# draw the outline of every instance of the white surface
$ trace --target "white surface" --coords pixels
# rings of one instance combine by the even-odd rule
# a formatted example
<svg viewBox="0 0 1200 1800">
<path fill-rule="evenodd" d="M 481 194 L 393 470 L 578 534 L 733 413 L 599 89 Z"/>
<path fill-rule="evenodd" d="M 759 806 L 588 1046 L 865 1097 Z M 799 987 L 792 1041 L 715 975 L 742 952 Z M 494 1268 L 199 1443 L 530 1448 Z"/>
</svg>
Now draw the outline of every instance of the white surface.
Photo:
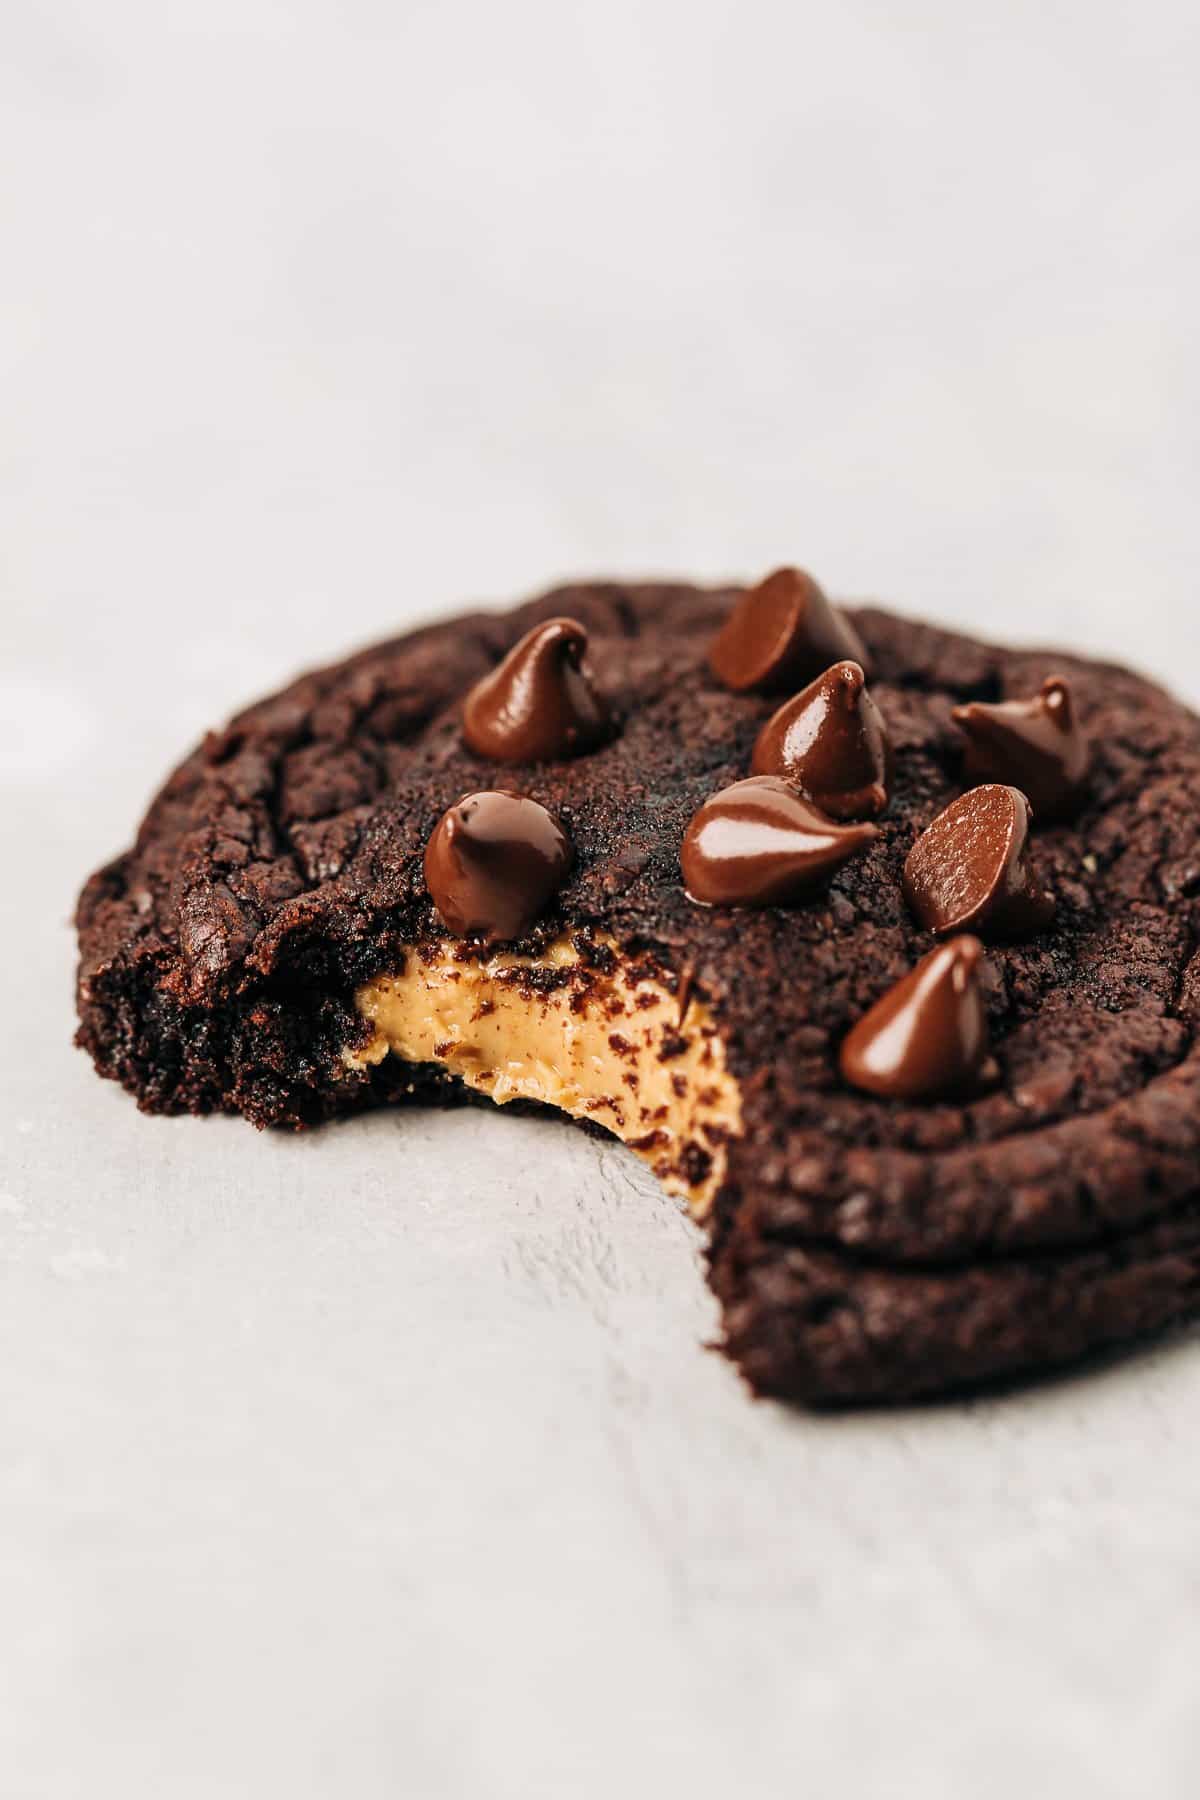
<svg viewBox="0 0 1200 1800">
<path fill-rule="evenodd" d="M 203 727 L 304 663 L 467 597 L 501 598 L 577 570 L 754 572 L 788 556 L 836 585 L 1014 636 L 1067 636 L 1141 661 L 1200 699 L 1195 500 L 1200 409 L 1195 7 L 1173 4 L 669 4 L 455 6 L 363 0 L 8 1 L 0 66 L 0 583 L 0 762 L 6 842 L 24 846 L 0 888 L 7 967 L 0 1093 L 0 1788 L 6 1800 L 605 1796 L 1193 1796 L 1200 1762 L 1199 1341 L 1176 1342 L 1107 1373 L 1013 1399 L 891 1416 L 814 1420 L 751 1404 L 702 1342 L 715 1324 L 688 1227 L 623 1154 L 530 1122 L 382 1116 L 293 1142 L 226 1122 L 148 1121 L 69 1050 L 70 904 L 80 876 L 125 841 L 152 783 Z"/>
</svg>

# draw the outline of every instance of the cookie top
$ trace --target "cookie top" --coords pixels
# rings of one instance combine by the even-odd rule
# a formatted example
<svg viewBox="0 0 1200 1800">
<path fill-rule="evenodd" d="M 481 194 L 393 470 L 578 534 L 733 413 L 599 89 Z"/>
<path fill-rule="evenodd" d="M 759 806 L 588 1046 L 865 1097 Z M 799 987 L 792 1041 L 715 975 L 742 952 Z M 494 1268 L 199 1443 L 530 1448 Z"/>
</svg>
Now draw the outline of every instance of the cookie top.
<svg viewBox="0 0 1200 1800">
<path fill-rule="evenodd" d="M 399 947 L 444 935 L 423 880 L 423 850 L 442 812 L 469 791 L 508 785 L 539 800 L 561 820 L 576 849 L 573 871 L 523 947 L 532 952 L 560 932 L 596 929 L 657 960 L 710 1003 L 743 1093 L 745 1137 L 733 1145 L 716 1228 L 921 1268 L 1092 1242 L 1159 1216 L 1196 1193 L 1200 1139 L 1200 961 L 1194 956 L 1200 894 L 1200 721 L 1156 687 L 1129 672 L 1064 653 L 997 648 L 873 608 L 850 608 L 893 750 L 891 797 L 873 842 L 798 904 L 751 910 L 696 905 L 680 882 L 680 848 L 690 819 L 714 792 L 749 775 L 754 742 L 779 700 L 731 690 L 710 671 L 706 653 L 742 590 L 590 583 L 560 589 L 507 614 L 472 614 L 381 645 L 299 680 L 209 737 L 176 771 L 152 805 L 133 849 L 93 877 L 80 900 L 82 1042 L 153 1109 L 233 1107 L 259 1122 L 304 1122 L 338 1106 L 328 1071 L 357 1024 L 350 1001 L 355 986 L 394 963 Z M 1034 826 L 1029 844 L 1039 880 L 1057 902 L 1052 924 L 1027 941 L 989 946 L 985 996 L 999 1080 L 974 1098 L 911 1104 L 850 1089 L 838 1071 L 838 1049 L 853 1024 L 935 944 L 905 903 L 901 876 L 913 843 L 964 786 L 962 734 L 951 713 L 965 703 L 1027 698 L 1050 676 L 1065 675 L 1093 751 L 1085 796 L 1068 822 Z M 587 628 L 589 669 L 613 721 L 606 741 L 569 761 L 501 768 L 465 747 L 460 717 L 463 698 L 533 624 L 565 613 Z"/>
</svg>

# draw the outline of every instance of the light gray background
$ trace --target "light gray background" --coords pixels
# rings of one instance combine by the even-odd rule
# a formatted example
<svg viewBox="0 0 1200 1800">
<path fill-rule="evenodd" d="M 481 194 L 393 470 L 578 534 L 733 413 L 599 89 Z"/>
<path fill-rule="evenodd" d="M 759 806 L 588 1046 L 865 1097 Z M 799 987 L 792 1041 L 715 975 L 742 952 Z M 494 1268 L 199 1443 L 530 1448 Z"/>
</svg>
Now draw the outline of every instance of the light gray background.
<svg viewBox="0 0 1200 1800">
<path fill-rule="evenodd" d="M 625 1154 L 528 1121 L 381 1116 L 292 1142 L 228 1122 L 148 1121 L 71 1051 L 69 909 L 82 874 L 125 842 L 153 782 L 201 730 L 301 665 L 469 598 L 501 599 L 577 571 L 749 574 L 801 559 L 831 585 L 1014 637 L 1059 637 L 1136 659 L 1200 700 L 1196 484 L 1200 472 L 1198 14 L 1190 4 L 840 0 L 840 4 L 374 0 L 7 0 L 0 22 L 0 714 L 5 972 L 0 1109 L 0 1789 L 8 1800 L 678 1795 L 1185 1796 L 1200 1776 L 1200 1340 L 1018 1398 L 897 1415 L 815 1420 L 752 1404 L 703 1342 L 715 1325 L 689 1228 Z"/>
</svg>

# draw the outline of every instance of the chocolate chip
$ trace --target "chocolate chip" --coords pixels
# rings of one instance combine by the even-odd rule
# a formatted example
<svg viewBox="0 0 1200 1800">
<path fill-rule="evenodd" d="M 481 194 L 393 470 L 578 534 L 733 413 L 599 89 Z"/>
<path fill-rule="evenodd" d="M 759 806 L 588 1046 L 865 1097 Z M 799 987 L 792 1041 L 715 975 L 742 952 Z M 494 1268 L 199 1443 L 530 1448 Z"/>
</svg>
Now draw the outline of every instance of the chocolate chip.
<svg viewBox="0 0 1200 1800">
<path fill-rule="evenodd" d="M 796 568 L 781 568 L 741 596 L 709 650 L 709 664 L 721 683 L 735 691 L 785 691 L 811 679 L 833 663 L 848 658 L 868 667 L 867 653 L 857 633 L 843 613 L 833 607 L 811 576 Z"/>
<path fill-rule="evenodd" d="M 867 689 L 862 665 L 849 660 L 836 663 L 775 713 L 762 730 L 754 746 L 752 768 L 755 774 L 782 776 L 799 787 L 826 813 L 840 820 L 875 816 L 887 808 L 891 761 L 887 732 L 882 718 Z"/>
<path fill-rule="evenodd" d="M 726 906 L 769 906 L 793 901 L 874 840 L 877 828 L 867 824 L 844 826 L 830 820 L 783 779 L 759 776 L 737 782 L 710 798 L 692 818 L 682 845 L 681 864 L 688 897 L 701 903 Z"/>
<path fill-rule="evenodd" d="M 997 1079 L 998 1070 L 990 1055 L 985 1002 L 980 978 L 984 947 L 977 938 L 965 935 L 935 949 L 893 987 L 851 1030 L 841 1047 L 840 1064 L 844 1079 L 855 1088 L 889 1099 L 926 1100 L 964 1096 Z"/>
<path fill-rule="evenodd" d="M 969 930 L 994 938 L 1019 938 L 1043 930 L 1054 916 L 1055 902 L 1038 882 L 1024 860 L 1031 812 L 1025 796 L 1013 787 L 986 784 L 964 794 L 941 813 L 914 844 L 904 865 L 903 882 L 905 897 L 920 923 L 938 936 Z"/>
<path fill-rule="evenodd" d="M 1088 742 L 1076 719 L 1069 685 L 1061 676 L 1048 677 L 1038 695 L 1030 699 L 992 704 L 976 702 L 954 709 L 953 718 L 965 735 L 964 770 L 971 781 L 1012 783 L 1028 796 L 1036 819 L 1041 823 L 1067 818 L 1077 809 L 1085 786 L 1090 758 Z"/>
<path fill-rule="evenodd" d="M 582 666 L 588 640 L 585 627 L 568 617 L 549 619 L 526 634 L 495 669 L 476 684 L 464 703 L 463 736 L 470 748 L 483 757 L 500 762 L 539 762 L 571 757 L 595 748 L 610 734 L 611 724 L 607 706 L 594 690 Z"/>
<path fill-rule="evenodd" d="M 425 880 L 434 904 L 446 927 L 457 936 L 482 939 L 489 943 L 522 938 L 558 890 L 573 860 L 572 846 L 556 819 L 536 801 L 501 789 L 470 794 L 445 812 L 428 841 L 424 861 Z"/>
</svg>

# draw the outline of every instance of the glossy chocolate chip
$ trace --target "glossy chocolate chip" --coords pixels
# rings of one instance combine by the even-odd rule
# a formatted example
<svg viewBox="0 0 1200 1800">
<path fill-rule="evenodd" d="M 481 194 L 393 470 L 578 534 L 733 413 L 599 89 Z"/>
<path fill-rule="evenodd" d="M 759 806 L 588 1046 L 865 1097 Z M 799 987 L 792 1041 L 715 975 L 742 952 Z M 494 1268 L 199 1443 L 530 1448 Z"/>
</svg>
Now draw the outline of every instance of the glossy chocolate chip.
<svg viewBox="0 0 1200 1800">
<path fill-rule="evenodd" d="M 536 801 L 501 789 L 471 794 L 447 810 L 430 836 L 424 859 L 425 880 L 434 905 L 449 931 L 457 936 L 495 942 L 522 938 L 560 888 L 574 858 L 571 844 L 555 817 Z"/>
<path fill-rule="evenodd" d="M 840 820 L 870 817 L 881 813 L 888 804 L 891 763 L 889 742 L 883 719 L 869 693 L 861 664 L 844 660 L 830 668 L 774 714 L 760 732 L 753 751 L 752 768 L 756 774 L 781 776 L 800 787 L 822 811 Z"/>
<path fill-rule="evenodd" d="M 681 862 L 686 890 L 693 900 L 710 905 L 756 907 L 785 904 L 803 895 L 876 838 L 876 827 L 867 824 L 847 826 L 831 821 L 783 779 L 759 776 L 740 781 L 714 795 L 693 817 L 682 844 Z"/>
<path fill-rule="evenodd" d="M 1086 782 L 1090 758 L 1087 738 L 1077 722 L 1069 685 L 1061 676 L 1047 678 L 1039 694 L 1031 699 L 992 704 L 976 702 L 955 709 L 952 716 L 965 735 L 964 770 L 971 781 L 1012 783 L 1028 796 L 1036 820 L 1041 823 L 1069 818 L 1078 808 Z"/>
<path fill-rule="evenodd" d="M 472 689 L 463 706 L 463 737 L 471 749 L 490 760 L 515 763 L 557 760 L 585 753 L 600 744 L 611 732 L 610 716 L 604 701 L 594 690 L 582 665 L 588 642 L 586 629 L 574 619 L 559 617 L 535 627 L 520 640 L 499 665 Z"/>
<path fill-rule="evenodd" d="M 809 574 L 794 568 L 781 568 L 741 596 L 709 650 L 709 664 L 719 681 L 735 691 L 778 692 L 797 687 L 840 660 L 849 659 L 869 668 L 865 646 L 845 615 L 833 606 Z"/>
<path fill-rule="evenodd" d="M 938 936 L 970 930 L 991 938 L 1019 938 L 1043 930 L 1052 920 L 1056 903 L 1035 878 L 1025 860 L 1030 817 L 1029 803 L 1020 791 L 1009 786 L 983 785 L 964 794 L 941 813 L 915 843 L 904 865 L 903 886 L 907 901 L 919 922 Z"/>
<path fill-rule="evenodd" d="M 984 947 L 977 938 L 965 935 L 935 949 L 901 980 L 853 1027 L 841 1046 L 840 1065 L 845 1080 L 854 1087 L 884 1098 L 914 1101 L 964 1097 L 994 1081 L 999 1073 L 990 1055 L 986 1009 L 980 976 Z"/>
</svg>

